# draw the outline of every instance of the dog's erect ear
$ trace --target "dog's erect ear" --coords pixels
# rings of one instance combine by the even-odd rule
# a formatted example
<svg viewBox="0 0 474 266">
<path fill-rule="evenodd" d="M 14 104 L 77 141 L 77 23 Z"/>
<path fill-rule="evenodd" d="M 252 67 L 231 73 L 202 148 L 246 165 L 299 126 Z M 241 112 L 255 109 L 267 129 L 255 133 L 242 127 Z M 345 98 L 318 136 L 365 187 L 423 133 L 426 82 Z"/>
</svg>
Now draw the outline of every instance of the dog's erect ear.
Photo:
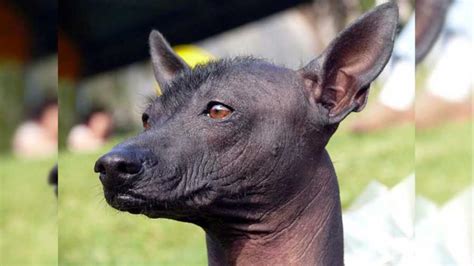
<svg viewBox="0 0 474 266">
<path fill-rule="evenodd" d="M 303 77 L 305 81 L 305 86 L 310 92 L 311 101 L 322 106 L 328 110 L 328 124 L 336 124 L 343 120 L 350 112 L 362 110 L 366 103 L 370 84 L 381 72 L 391 56 L 398 22 L 398 8 L 395 3 L 391 2 L 379 6 L 365 14 L 348 27 L 335 38 L 326 49 L 323 54 L 298 71 Z"/>
<path fill-rule="evenodd" d="M 176 75 L 180 72 L 184 70 L 189 69 L 189 67 L 173 50 L 165 39 L 159 31 L 153 30 L 149 36 L 149 41 L 150 51 L 154 73 L 156 79 L 162 91 L 167 83 Z"/>
</svg>

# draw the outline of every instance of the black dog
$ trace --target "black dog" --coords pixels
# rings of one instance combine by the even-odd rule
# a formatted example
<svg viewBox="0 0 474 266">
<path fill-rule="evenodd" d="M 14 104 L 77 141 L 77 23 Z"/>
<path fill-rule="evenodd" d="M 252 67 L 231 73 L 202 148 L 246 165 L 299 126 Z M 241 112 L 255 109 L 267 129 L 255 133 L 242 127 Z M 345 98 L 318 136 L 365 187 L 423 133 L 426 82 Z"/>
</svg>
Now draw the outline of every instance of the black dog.
<svg viewBox="0 0 474 266">
<path fill-rule="evenodd" d="M 362 110 L 366 103 L 370 84 L 383 69 L 391 54 L 398 20 L 398 10 L 396 4 L 388 3 L 376 8 L 359 19 L 336 37 L 323 54 L 298 71 L 292 70 L 249 57 L 221 60 L 191 69 L 175 54 L 159 32 L 153 31 L 150 36 L 150 46 L 155 75 L 164 94 L 152 102 L 142 116 L 144 132 L 120 144 L 96 162 L 95 171 L 99 173 L 107 202 L 116 209 L 155 218 L 168 218 L 197 224 L 206 230 L 209 265 L 343 265 L 343 240 L 341 211 L 337 179 L 325 146 L 341 122 L 349 113 Z"/>
</svg>

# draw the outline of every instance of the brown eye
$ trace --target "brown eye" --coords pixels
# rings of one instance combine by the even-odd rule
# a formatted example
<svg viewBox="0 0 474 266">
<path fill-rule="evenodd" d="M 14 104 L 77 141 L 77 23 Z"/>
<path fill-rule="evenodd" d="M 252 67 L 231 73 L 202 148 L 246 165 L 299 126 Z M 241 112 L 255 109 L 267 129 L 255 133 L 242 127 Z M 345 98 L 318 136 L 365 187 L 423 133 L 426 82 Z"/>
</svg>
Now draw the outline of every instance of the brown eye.
<svg viewBox="0 0 474 266">
<path fill-rule="evenodd" d="M 215 119 L 223 119 L 231 114 L 233 110 L 229 107 L 219 103 L 211 103 L 208 108 L 207 114 L 210 118 Z"/>
<path fill-rule="evenodd" d="M 150 127 L 149 122 L 149 115 L 145 113 L 142 114 L 142 119 L 143 127 L 145 130 L 149 128 Z"/>
</svg>

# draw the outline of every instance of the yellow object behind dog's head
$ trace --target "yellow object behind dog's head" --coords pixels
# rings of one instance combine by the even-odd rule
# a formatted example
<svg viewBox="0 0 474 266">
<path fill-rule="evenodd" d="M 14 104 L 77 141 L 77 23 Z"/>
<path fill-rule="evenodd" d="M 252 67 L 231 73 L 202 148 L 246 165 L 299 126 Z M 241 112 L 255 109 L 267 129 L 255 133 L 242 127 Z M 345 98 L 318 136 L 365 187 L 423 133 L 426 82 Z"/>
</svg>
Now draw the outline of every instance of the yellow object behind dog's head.
<svg viewBox="0 0 474 266">
<path fill-rule="evenodd" d="M 176 53 L 192 68 L 199 64 L 204 64 L 215 58 L 211 55 L 211 54 L 199 47 L 194 45 L 178 45 L 173 48 Z M 158 84 L 156 86 L 157 95 L 161 95 L 162 94 Z"/>
</svg>

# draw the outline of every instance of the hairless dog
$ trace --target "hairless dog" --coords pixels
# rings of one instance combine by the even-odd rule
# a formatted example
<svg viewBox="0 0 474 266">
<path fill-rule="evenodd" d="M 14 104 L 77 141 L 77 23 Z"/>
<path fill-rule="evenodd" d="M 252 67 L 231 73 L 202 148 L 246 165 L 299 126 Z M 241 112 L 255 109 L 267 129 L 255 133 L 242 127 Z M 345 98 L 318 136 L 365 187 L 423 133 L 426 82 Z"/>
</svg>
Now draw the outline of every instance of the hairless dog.
<svg viewBox="0 0 474 266">
<path fill-rule="evenodd" d="M 116 209 L 155 218 L 167 218 L 196 224 L 206 231 L 209 265 L 343 265 L 343 234 L 339 188 L 334 168 L 325 147 L 341 121 L 350 113 L 362 110 L 366 103 L 370 84 L 380 73 L 391 56 L 398 20 L 398 7 L 392 2 L 377 7 L 357 20 L 337 36 L 321 55 L 299 70 L 293 70 L 250 57 L 217 60 L 191 69 L 173 51 L 160 33 L 152 31 L 149 39 L 151 55 L 156 79 L 163 92 L 162 96 L 153 99 L 142 116 L 144 131 L 119 144 L 95 163 L 95 171 L 99 173 L 107 202 Z"/>
</svg>

